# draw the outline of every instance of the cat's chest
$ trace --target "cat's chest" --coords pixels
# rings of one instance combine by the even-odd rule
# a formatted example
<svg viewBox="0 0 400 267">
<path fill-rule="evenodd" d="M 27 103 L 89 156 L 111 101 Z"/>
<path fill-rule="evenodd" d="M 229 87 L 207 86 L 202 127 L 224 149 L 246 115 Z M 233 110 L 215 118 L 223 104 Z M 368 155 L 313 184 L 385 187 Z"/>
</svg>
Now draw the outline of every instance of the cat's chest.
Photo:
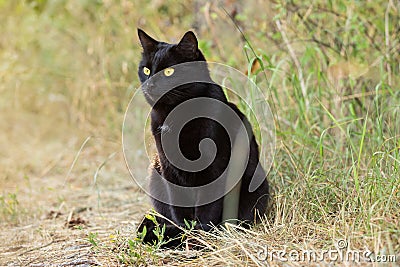
<svg viewBox="0 0 400 267">
<path fill-rule="evenodd" d="M 197 146 L 199 141 L 204 138 L 210 137 L 210 129 L 205 128 L 203 124 L 197 123 L 190 123 L 186 125 L 181 126 L 172 124 L 162 123 L 161 124 L 153 125 L 152 131 L 155 138 L 156 142 L 168 142 L 176 139 L 181 145 L 186 143 L 189 147 L 192 142 Z"/>
<path fill-rule="evenodd" d="M 162 124 L 162 125 L 157 126 L 156 131 L 157 129 L 157 133 L 161 134 L 165 134 L 171 131 L 171 130 L 170 126 L 166 124 Z"/>
</svg>

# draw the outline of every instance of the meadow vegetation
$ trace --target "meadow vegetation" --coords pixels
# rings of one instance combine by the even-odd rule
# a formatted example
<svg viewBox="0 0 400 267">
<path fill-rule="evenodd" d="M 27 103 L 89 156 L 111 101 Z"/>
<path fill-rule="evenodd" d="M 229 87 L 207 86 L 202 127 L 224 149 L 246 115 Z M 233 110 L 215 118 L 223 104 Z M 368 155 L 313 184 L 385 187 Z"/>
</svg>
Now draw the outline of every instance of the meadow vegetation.
<svg viewBox="0 0 400 267">
<path fill-rule="evenodd" d="M 14 262 L 22 256 L 22 263 L 53 262 L 41 247 L 51 233 L 50 247 L 67 241 L 90 244 L 91 260 L 106 264 L 210 266 L 231 264 L 266 265 L 257 255 L 260 246 L 277 249 L 314 250 L 334 248 L 338 240 L 346 240 L 349 249 L 358 250 L 370 249 L 376 255 L 400 255 L 400 3 L 393 0 L 361 1 L 340 0 L 336 1 L 246 1 L 240 0 L 210 1 L 84 0 L 80 1 L 48 0 L 0 1 L 1 36 L 0 41 L 0 217 L 2 229 L 10 229 L 1 234 L 0 253 L 5 255 L 0 263 Z M 137 70 L 141 50 L 136 34 L 137 26 L 160 40 L 177 41 L 187 29 L 194 29 L 200 40 L 200 46 L 208 60 L 227 64 L 245 73 L 258 84 L 265 93 L 274 115 L 277 139 L 273 167 L 268 177 L 273 189 L 270 211 L 263 223 L 248 231 L 240 231 L 234 227 L 209 233 L 191 231 L 187 234 L 208 248 L 203 251 L 160 251 L 154 247 L 141 245 L 135 237 L 133 228 L 117 228 L 129 221 L 138 222 L 149 207 L 144 194 L 133 184 L 125 167 L 121 150 L 121 130 L 124 112 L 134 91 L 139 85 Z M 82 213 L 91 224 L 64 229 L 65 219 L 70 224 L 72 213 L 77 214 L 78 203 L 90 207 Z M 15 228 L 21 233 L 31 226 L 29 237 L 13 238 Z"/>
</svg>

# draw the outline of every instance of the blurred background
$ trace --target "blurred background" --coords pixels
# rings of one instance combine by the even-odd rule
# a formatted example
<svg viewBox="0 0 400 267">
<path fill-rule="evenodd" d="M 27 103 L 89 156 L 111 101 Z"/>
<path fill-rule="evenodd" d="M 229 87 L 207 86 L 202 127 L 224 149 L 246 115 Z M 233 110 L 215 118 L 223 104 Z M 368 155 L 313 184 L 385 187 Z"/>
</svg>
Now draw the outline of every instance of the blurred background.
<svg viewBox="0 0 400 267">
<path fill-rule="evenodd" d="M 245 73 L 263 87 L 274 112 L 278 138 L 276 163 L 270 179 L 279 188 L 292 188 L 296 192 L 288 202 L 294 205 L 299 198 L 309 201 L 314 197 L 307 188 L 302 189 L 298 182 L 308 178 L 322 196 L 325 212 L 312 206 L 305 214 L 311 218 L 336 212 L 347 197 L 354 194 L 360 198 L 361 186 L 382 188 L 373 194 L 378 199 L 387 197 L 383 192 L 393 192 L 382 183 L 378 186 L 360 178 L 381 170 L 372 168 L 374 152 L 383 150 L 389 163 L 390 155 L 399 161 L 399 98 L 399 38 L 400 34 L 399 1 L 360 1 L 226 0 L 222 1 L 102 0 L 20 0 L 16 1 L 0 0 L 0 217 L 3 226 L 12 228 L 43 217 L 54 210 L 66 213 L 80 207 L 100 208 L 104 213 L 135 203 L 135 208 L 123 216 L 138 218 L 148 208 L 143 195 L 131 180 L 123 159 L 121 144 L 121 131 L 124 112 L 135 89 L 139 87 L 137 72 L 141 49 L 137 36 L 137 27 L 141 28 L 156 39 L 169 42 L 177 42 L 187 30 L 194 30 L 200 40 L 199 45 L 208 60 L 227 64 Z M 388 163 L 385 175 L 398 185 L 398 168 Z M 349 208 L 365 202 L 346 202 Z M 373 198 L 365 198 L 366 203 L 373 203 Z"/>
</svg>

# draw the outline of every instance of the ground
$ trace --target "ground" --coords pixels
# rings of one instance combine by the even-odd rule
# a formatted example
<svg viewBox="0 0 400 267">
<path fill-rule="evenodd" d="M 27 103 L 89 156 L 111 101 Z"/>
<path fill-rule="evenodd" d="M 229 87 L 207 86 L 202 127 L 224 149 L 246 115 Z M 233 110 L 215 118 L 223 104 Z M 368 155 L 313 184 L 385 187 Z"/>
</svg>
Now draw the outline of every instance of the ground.
<svg viewBox="0 0 400 267">
<path fill-rule="evenodd" d="M 19 155 L 19 161 L 11 161 L 9 157 L 3 157 L 1 162 L 2 172 L 1 182 L 3 190 L 14 193 L 15 199 L 10 195 L 6 195 L 2 201 L 3 214 L 1 223 L 0 266 L 10 265 L 15 266 L 46 266 L 56 264 L 63 266 L 102 263 L 108 260 L 95 256 L 88 238 L 89 233 L 96 233 L 98 237 L 107 238 L 118 230 L 133 237 L 136 224 L 150 207 L 146 200 L 146 195 L 139 191 L 129 174 L 122 155 L 121 139 L 107 140 L 103 137 L 91 137 L 82 149 L 79 149 L 86 138 L 82 130 L 69 128 L 66 122 L 59 121 L 55 118 L 44 117 L 39 114 L 20 114 L 11 111 L 0 113 L 2 127 L 12 127 L 7 131 L 2 131 L 0 137 L 4 154 L 13 153 Z M 111 153 L 116 153 L 99 172 L 94 183 L 94 175 L 101 164 Z M 17 143 L 6 140 L 20 140 Z"/>
<path fill-rule="evenodd" d="M 133 265 L 216 266 L 239 265 L 256 266 L 353 265 L 356 261 L 334 260 L 327 261 L 270 259 L 271 252 L 287 251 L 302 252 L 310 251 L 371 252 L 358 265 L 398 266 L 400 258 L 400 84 L 399 2 L 391 0 L 363 1 L 253 1 L 233 0 L 211 1 L 154 1 L 142 0 L 98 1 L 30 0 L 8 1 L 0 0 L 0 219 L 0 266 L 104 266 Z M 134 92 L 139 86 L 137 72 L 141 54 L 136 28 L 141 28 L 155 38 L 166 42 L 177 42 L 187 30 L 194 30 L 199 40 L 199 46 L 208 60 L 226 64 L 246 74 L 260 86 L 272 111 L 276 134 L 276 151 L 268 178 L 272 187 L 271 206 L 265 220 L 254 228 L 246 230 L 230 225 L 223 231 L 219 228 L 210 233 L 186 232 L 190 239 L 205 246 L 205 250 L 195 251 L 189 245 L 181 250 L 162 250 L 155 246 L 143 246 L 135 236 L 136 225 L 151 207 L 147 197 L 131 178 L 123 157 L 121 136 L 124 113 Z M 134 109 L 143 119 L 136 126 L 143 127 L 148 106 L 144 103 Z M 146 162 L 134 162 L 133 166 L 146 175 Z M 262 130 L 252 122 L 257 137 Z M 249 116 L 249 110 L 241 106 L 243 113 Z"/>
</svg>

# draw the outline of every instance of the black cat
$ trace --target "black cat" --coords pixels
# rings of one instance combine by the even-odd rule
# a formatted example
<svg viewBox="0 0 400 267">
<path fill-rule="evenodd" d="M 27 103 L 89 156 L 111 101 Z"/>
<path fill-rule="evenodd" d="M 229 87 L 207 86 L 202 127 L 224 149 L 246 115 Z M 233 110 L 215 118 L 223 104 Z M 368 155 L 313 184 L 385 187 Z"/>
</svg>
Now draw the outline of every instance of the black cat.
<svg viewBox="0 0 400 267">
<path fill-rule="evenodd" d="M 232 145 L 234 141 L 229 139 L 229 132 L 237 133 L 240 126 L 233 121 L 227 126 L 223 126 L 215 120 L 203 117 L 194 119 L 185 124 L 178 134 L 174 124 L 168 125 L 166 118 L 174 108 L 186 101 L 198 98 L 212 99 L 209 104 L 198 106 L 196 112 L 211 112 L 214 117 L 223 119 L 225 112 L 218 103 L 222 103 L 231 108 L 245 126 L 249 139 L 248 162 L 241 179 L 240 195 L 237 219 L 244 222 L 251 223 L 257 221 L 257 214 L 263 214 L 266 208 L 268 196 L 268 185 L 265 172 L 259 164 L 259 153 L 257 144 L 248 121 L 235 105 L 228 102 L 221 87 L 213 82 L 210 77 L 205 58 L 199 49 L 196 36 L 190 31 L 185 34 L 178 44 L 169 44 L 155 40 L 138 28 L 138 35 L 143 48 L 142 59 L 139 65 L 138 73 L 142 86 L 142 90 L 147 101 L 152 105 L 151 118 L 151 129 L 155 140 L 158 153 L 151 168 L 150 187 L 152 202 L 156 211 L 176 224 L 185 227 L 185 221 L 196 221 L 196 229 L 210 230 L 212 225 L 217 225 L 222 222 L 223 206 L 223 197 L 215 200 L 211 203 L 202 205 L 173 205 L 162 202 L 157 196 L 162 196 L 169 199 L 170 203 L 179 199 L 187 199 L 187 203 L 205 203 L 200 200 L 222 192 L 224 188 L 223 184 L 206 193 L 188 192 L 182 190 L 178 192 L 165 182 L 162 178 L 173 184 L 188 187 L 197 187 L 211 183 L 221 176 L 226 178 L 226 172 L 231 155 Z M 207 167 L 201 170 L 193 171 L 182 169 L 171 163 L 165 152 L 165 143 L 161 142 L 163 134 L 175 134 L 179 136 L 179 146 L 173 147 L 176 151 L 180 150 L 184 157 L 191 161 L 196 161 L 201 157 L 211 162 Z M 165 225 L 164 237 L 174 239 L 165 246 L 174 246 L 179 245 L 181 240 L 177 237 L 182 233 L 179 229 L 164 219 L 157 217 L 157 222 L 161 227 Z M 152 220 L 145 218 L 137 231 L 142 232 L 145 226 L 147 231 L 144 241 L 151 244 L 158 239 L 153 232 L 155 225 Z M 249 186 L 253 176 L 262 180 L 261 184 L 254 192 L 249 192 Z M 175 81 L 183 78 L 189 81 L 168 90 L 168 81 Z M 205 146 L 201 149 L 200 141 L 211 138 L 215 144 L 215 148 Z M 194 67 L 178 68 L 179 64 L 189 62 L 200 62 Z"/>
</svg>

